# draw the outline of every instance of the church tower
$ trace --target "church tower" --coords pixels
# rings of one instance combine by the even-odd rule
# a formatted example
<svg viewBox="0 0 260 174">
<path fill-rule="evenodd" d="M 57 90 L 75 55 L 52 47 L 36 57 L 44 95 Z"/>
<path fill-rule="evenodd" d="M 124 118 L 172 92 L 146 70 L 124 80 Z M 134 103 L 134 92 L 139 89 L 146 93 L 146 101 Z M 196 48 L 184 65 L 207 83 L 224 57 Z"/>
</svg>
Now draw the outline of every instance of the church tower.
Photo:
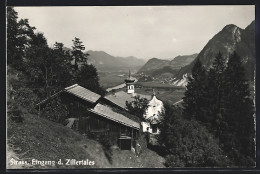
<svg viewBox="0 0 260 174">
<path fill-rule="evenodd" d="M 130 94 L 134 94 L 135 92 L 134 85 L 135 79 L 131 77 L 130 70 L 129 71 L 129 75 L 127 79 L 125 79 L 127 93 Z"/>
</svg>

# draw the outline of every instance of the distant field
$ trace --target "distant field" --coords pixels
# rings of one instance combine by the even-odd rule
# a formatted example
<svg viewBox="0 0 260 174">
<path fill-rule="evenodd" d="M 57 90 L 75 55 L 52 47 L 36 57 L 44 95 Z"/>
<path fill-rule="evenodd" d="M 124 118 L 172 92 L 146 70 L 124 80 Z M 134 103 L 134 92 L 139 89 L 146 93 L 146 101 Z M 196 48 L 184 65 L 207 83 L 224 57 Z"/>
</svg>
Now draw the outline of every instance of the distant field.
<svg viewBox="0 0 260 174">
<path fill-rule="evenodd" d="M 117 75 L 121 75 L 124 73 L 114 72 L 100 72 L 98 73 L 99 77 L 101 86 L 105 89 L 116 86 L 120 84 L 124 83 L 125 78 L 124 77 L 120 77 Z"/>
<path fill-rule="evenodd" d="M 158 99 L 162 100 L 164 102 L 168 102 L 170 104 L 174 104 L 176 102 L 180 101 L 184 95 L 185 90 L 183 89 L 167 89 L 159 88 L 155 88 L 156 95 Z M 152 89 L 142 88 L 138 89 L 136 89 L 136 93 L 138 93 L 146 95 L 151 95 L 153 94 Z"/>
<path fill-rule="evenodd" d="M 183 87 L 175 86 L 167 84 L 163 84 L 159 82 L 155 81 L 151 81 L 153 82 L 137 82 L 137 86 L 138 85 L 148 88 L 161 88 L 170 89 L 168 88 L 173 89 L 186 89 Z"/>
<path fill-rule="evenodd" d="M 152 95 L 152 88 L 154 88 L 157 94 L 157 98 L 165 102 L 170 102 L 168 103 L 172 104 L 181 100 L 184 95 L 185 88 L 181 87 L 171 86 L 173 85 L 162 84 L 158 82 L 154 81 L 152 82 L 137 82 L 137 86 L 142 86 L 142 88 L 136 88 L 136 93 L 138 93 L 146 95 Z M 105 89 L 113 87 L 121 84 L 124 83 L 125 77 L 117 75 L 122 75 L 124 73 L 116 72 L 99 72 L 100 83 Z"/>
</svg>

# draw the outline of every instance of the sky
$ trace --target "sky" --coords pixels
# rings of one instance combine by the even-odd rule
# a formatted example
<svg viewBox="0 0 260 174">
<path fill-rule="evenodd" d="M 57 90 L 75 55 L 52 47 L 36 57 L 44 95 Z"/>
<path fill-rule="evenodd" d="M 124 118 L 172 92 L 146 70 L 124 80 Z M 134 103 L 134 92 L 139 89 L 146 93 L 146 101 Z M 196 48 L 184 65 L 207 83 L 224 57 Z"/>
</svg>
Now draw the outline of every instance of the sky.
<svg viewBox="0 0 260 174">
<path fill-rule="evenodd" d="M 224 27 L 229 24 L 234 24 L 243 29 L 251 23 L 255 18 L 255 7 L 251 5 L 228 5 L 224 6 L 112 6 L 91 6 L 69 7 L 15 7 L 19 18 L 25 18 L 29 19 L 29 24 L 37 28 L 36 32 L 42 32 L 47 39 L 50 47 L 56 42 L 61 42 L 67 47 L 71 48 L 72 44 L 72 40 L 76 37 L 80 38 L 87 50 L 104 51 L 111 55 L 124 57 L 131 56 L 146 59 L 153 58 L 170 59 L 180 55 L 188 55 L 200 52 L 209 40 Z"/>
</svg>

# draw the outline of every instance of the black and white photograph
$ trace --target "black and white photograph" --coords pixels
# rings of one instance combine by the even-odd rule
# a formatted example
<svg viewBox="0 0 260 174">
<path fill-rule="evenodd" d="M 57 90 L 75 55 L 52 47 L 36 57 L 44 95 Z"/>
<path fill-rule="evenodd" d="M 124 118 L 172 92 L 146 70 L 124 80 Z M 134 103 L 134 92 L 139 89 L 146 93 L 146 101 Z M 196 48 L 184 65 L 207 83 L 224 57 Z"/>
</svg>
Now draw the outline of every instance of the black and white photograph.
<svg viewBox="0 0 260 174">
<path fill-rule="evenodd" d="M 145 168 L 156 169 L 169 168 L 173 169 L 184 168 L 256 168 L 256 115 L 255 98 L 256 64 L 255 29 L 255 5 L 167 5 L 147 6 L 6 6 L 6 13 L 6 165 L 6 169 L 58 169 Z"/>
</svg>

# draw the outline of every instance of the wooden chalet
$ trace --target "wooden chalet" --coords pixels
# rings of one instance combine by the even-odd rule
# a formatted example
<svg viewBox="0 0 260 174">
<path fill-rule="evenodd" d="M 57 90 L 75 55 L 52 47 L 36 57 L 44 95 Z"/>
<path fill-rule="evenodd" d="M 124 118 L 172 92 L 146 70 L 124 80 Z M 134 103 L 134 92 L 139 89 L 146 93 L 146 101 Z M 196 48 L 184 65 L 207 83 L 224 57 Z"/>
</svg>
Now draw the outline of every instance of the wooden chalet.
<svg viewBox="0 0 260 174">
<path fill-rule="evenodd" d="M 68 115 L 65 117 L 75 122 L 73 123 L 69 122 L 70 127 L 77 129 L 80 133 L 98 136 L 103 135 L 108 136 L 112 139 L 115 144 L 118 143 L 120 149 L 126 149 L 130 150 L 132 146 L 133 140 L 138 137 L 140 128 L 140 122 L 138 118 L 130 114 L 124 109 L 116 108 L 113 103 L 107 102 L 99 95 L 85 88 L 75 84 L 55 94 L 49 98 L 37 104 L 40 113 L 42 108 L 45 106 L 48 101 L 60 96 L 62 103 L 66 105 L 69 111 Z"/>
</svg>

